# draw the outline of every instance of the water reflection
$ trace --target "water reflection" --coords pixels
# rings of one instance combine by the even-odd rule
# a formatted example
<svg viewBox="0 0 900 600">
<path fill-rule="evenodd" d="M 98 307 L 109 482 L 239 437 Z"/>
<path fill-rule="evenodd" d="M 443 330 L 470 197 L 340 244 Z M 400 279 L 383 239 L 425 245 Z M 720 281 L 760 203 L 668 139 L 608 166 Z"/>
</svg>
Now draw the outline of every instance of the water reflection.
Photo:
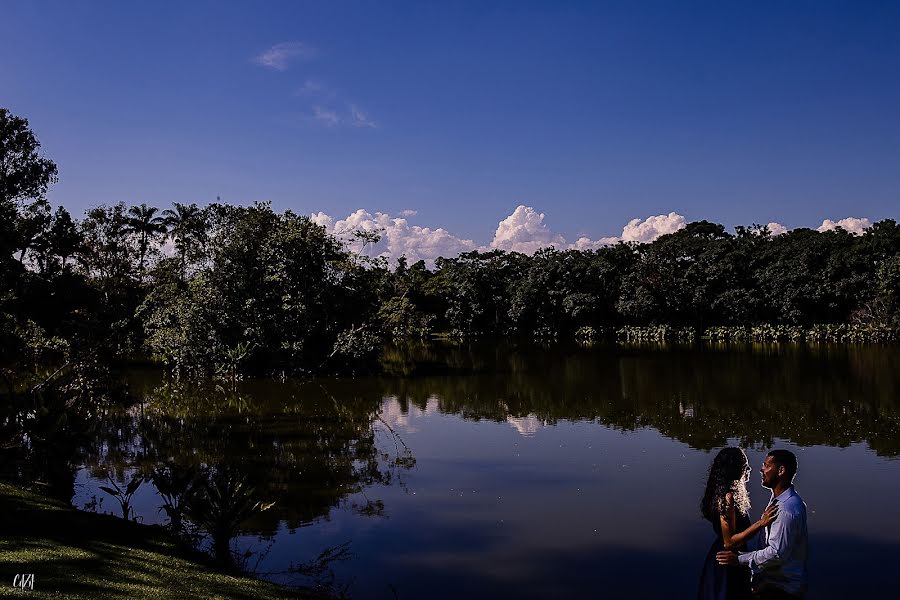
<svg viewBox="0 0 900 600">
<path fill-rule="evenodd" d="M 553 352 L 525 348 L 505 353 L 445 347 L 442 354 L 433 348 L 421 371 L 434 364 L 452 365 L 462 374 L 414 377 L 380 381 L 381 394 L 397 398 L 403 413 L 412 405 L 424 410 L 430 398 L 438 400 L 437 410 L 471 419 L 505 420 L 524 433 L 563 420 L 597 420 L 605 425 L 628 430 L 649 426 L 694 448 L 707 449 L 723 446 L 728 438 L 739 437 L 744 445 L 770 445 L 774 438 L 790 439 L 802 445 L 826 444 L 845 447 L 852 442 L 864 440 L 878 453 L 893 456 L 900 454 L 900 353 L 895 347 L 849 346 L 780 347 L 757 345 L 747 349 L 727 347 L 622 350 L 618 348 L 590 350 L 575 348 Z"/>
<path fill-rule="evenodd" d="M 131 389 L 142 401 L 128 412 L 105 419 L 93 445 L 81 456 L 75 505 L 83 506 L 109 476 L 124 485 L 137 474 L 154 483 L 135 492 L 134 511 L 146 522 L 194 523 L 214 535 L 217 554 L 247 550 L 263 538 L 268 551 L 257 567 L 274 581 L 295 582 L 291 567 L 351 540 L 354 559 L 334 568 L 356 597 L 411 597 L 584 595 L 602 589 L 611 594 L 688 597 L 693 594 L 708 530 L 699 520 L 697 506 L 711 450 L 731 443 L 745 446 L 754 465 L 764 449 L 778 442 L 797 450 L 803 466 L 800 487 L 811 508 L 811 530 L 854 547 L 900 542 L 900 523 L 871 522 L 862 513 L 849 525 L 838 516 L 852 486 L 895 485 L 899 462 L 882 459 L 900 454 L 899 349 L 872 347 L 555 348 L 446 345 L 421 345 L 387 355 L 395 376 L 291 382 L 249 381 L 225 388 L 188 386 L 147 372 L 131 375 Z M 233 503 L 189 511 L 194 484 Z M 835 561 L 832 548 L 816 549 L 820 566 Z M 873 514 L 894 514 L 875 497 L 868 501 Z M 831 466 L 847 462 L 853 467 L 840 470 L 837 482 Z M 763 490 L 754 489 L 754 503 L 765 506 Z M 653 575 L 669 584 L 653 584 L 646 567 L 654 564 Z M 632 576 L 633 589 L 621 587 Z"/>
<path fill-rule="evenodd" d="M 256 516 L 248 526 L 261 534 L 273 534 L 282 521 L 294 529 L 338 505 L 343 498 L 375 484 L 390 484 L 400 469 L 407 466 L 408 457 L 391 455 L 376 446 L 379 430 L 375 425 L 381 406 L 380 397 L 357 394 L 337 400 L 320 384 L 281 384 L 257 382 L 237 391 L 226 391 L 221 388 L 193 387 L 172 380 L 148 387 L 146 379 L 134 381 L 143 401 L 138 409 L 105 422 L 94 454 L 84 458 L 94 477 L 113 476 L 123 478 L 128 469 L 135 469 L 157 482 L 152 475 L 163 467 L 167 472 L 192 470 L 202 475 L 203 485 L 229 497 L 243 495 L 249 488 L 260 501 L 274 502 L 273 509 Z"/>
</svg>

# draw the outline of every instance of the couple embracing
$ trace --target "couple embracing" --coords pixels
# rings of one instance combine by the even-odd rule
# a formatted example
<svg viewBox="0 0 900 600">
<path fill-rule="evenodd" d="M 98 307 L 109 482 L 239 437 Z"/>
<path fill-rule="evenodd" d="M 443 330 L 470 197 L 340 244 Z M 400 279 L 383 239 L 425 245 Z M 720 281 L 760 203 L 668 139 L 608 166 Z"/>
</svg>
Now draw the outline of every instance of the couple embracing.
<svg viewBox="0 0 900 600">
<path fill-rule="evenodd" d="M 725 448 L 718 453 L 711 466 L 701 509 L 703 517 L 711 522 L 717 537 L 707 555 L 700 581 L 699 600 L 741 600 L 756 598 L 763 600 L 800 599 L 805 596 L 807 585 L 807 564 L 808 546 L 806 505 L 793 488 L 793 479 L 797 471 L 797 457 L 788 450 L 774 450 L 768 453 L 760 470 L 763 486 L 772 490 L 772 498 L 759 520 L 752 523 L 749 514 L 750 503 L 746 485 L 751 471 L 746 455 L 740 448 Z"/>
</svg>

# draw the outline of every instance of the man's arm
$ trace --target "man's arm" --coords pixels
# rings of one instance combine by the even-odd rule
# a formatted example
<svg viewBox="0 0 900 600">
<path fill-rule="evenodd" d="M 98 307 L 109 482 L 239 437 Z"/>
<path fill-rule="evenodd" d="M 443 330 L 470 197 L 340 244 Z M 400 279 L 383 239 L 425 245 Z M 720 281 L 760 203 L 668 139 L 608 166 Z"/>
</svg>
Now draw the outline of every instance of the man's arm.
<svg viewBox="0 0 900 600">
<path fill-rule="evenodd" d="M 778 517 L 772 524 L 767 543 L 764 547 L 758 550 L 740 554 L 737 558 L 738 563 L 749 567 L 754 571 L 770 568 L 781 563 L 788 554 L 795 535 L 796 525 L 796 516 L 786 510 L 782 510 Z"/>
</svg>

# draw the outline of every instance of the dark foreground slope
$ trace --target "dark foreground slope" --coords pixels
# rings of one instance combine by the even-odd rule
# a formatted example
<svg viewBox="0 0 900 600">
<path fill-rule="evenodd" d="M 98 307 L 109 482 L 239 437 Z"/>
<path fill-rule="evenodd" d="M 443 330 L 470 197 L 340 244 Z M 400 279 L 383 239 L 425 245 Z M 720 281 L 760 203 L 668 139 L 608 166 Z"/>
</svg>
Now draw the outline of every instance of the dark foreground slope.
<svg viewBox="0 0 900 600">
<path fill-rule="evenodd" d="M 247 577 L 222 573 L 203 563 L 200 555 L 192 557 L 181 551 L 162 528 L 140 525 L 107 515 L 80 512 L 64 504 L 0 482 L 0 597 L 58 598 L 182 598 L 263 599 L 309 597 L 305 594 Z M 17 590 L 12 584 L 17 573 L 34 574 L 34 590 Z"/>
</svg>

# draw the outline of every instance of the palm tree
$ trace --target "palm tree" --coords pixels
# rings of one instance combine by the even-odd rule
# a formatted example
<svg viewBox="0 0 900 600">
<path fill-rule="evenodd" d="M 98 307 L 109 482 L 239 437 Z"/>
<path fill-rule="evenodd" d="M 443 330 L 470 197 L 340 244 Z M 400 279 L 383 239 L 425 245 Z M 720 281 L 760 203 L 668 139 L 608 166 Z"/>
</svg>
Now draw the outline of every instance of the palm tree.
<svg viewBox="0 0 900 600">
<path fill-rule="evenodd" d="M 174 208 L 163 211 L 165 225 L 169 227 L 169 233 L 173 238 L 180 257 L 182 274 L 184 278 L 188 253 L 201 243 L 206 234 L 206 223 L 201 210 L 195 203 L 185 205 L 177 202 L 173 204 Z"/>
<path fill-rule="evenodd" d="M 150 243 L 162 235 L 167 232 L 166 222 L 164 218 L 160 216 L 155 216 L 159 209 L 155 207 L 148 207 L 144 202 L 139 206 L 133 206 L 129 208 L 128 231 L 139 235 L 140 262 L 139 264 L 141 273 L 143 276 L 145 259 Z"/>
</svg>

